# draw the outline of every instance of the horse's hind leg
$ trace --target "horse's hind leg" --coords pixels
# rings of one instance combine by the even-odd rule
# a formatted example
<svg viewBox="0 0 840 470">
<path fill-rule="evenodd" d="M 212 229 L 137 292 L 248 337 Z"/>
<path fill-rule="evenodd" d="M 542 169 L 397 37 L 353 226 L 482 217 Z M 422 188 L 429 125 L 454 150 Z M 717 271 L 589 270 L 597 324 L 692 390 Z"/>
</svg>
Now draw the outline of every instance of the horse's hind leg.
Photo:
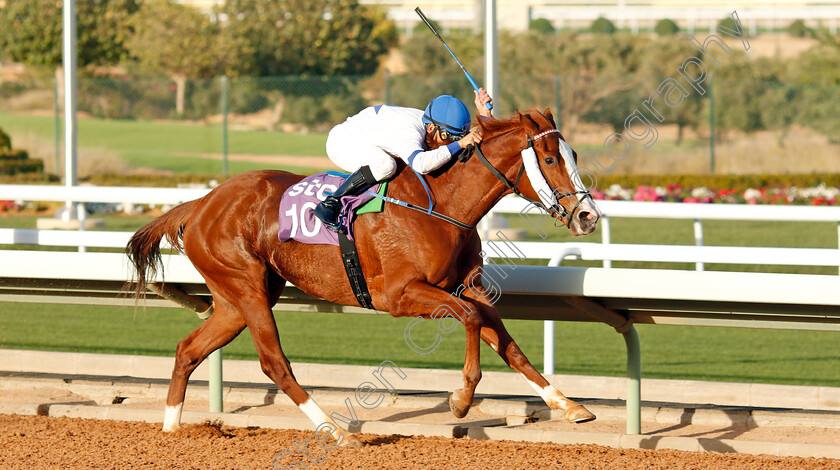
<svg viewBox="0 0 840 470">
<path fill-rule="evenodd" d="M 553 386 L 535 369 L 504 327 L 498 312 L 493 306 L 480 305 L 482 313 L 482 319 L 481 338 L 493 349 L 498 353 L 508 366 L 521 373 L 550 408 L 564 410 L 567 421 L 579 423 L 595 420 L 595 415 L 580 404 L 567 398 Z"/>
<path fill-rule="evenodd" d="M 335 421 L 325 413 L 295 379 L 289 362 L 282 350 L 273 316 L 270 309 L 266 306 L 251 305 L 249 309 L 249 316 L 248 325 L 256 347 L 263 372 L 297 405 L 316 426 L 316 432 L 320 431 L 322 425 L 326 425 L 327 431 L 336 440 L 335 445 L 341 444 L 352 447 L 361 447 L 362 443 L 358 438 L 352 435 L 343 435 Z M 315 437 L 320 440 L 320 435 Z"/>
<path fill-rule="evenodd" d="M 182 410 L 188 379 L 196 367 L 212 352 L 228 343 L 240 333 L 245 328 L 245 321 L 232 309 L 228 308 L 224 305 L 216 305 L 213 314 L 195 330 L 178 344 L 174 366 L 167 399 L 163 431 L 173 431 L 179 429 Z"/>
<path fill-rule="evenodd" d="M 335 421 L 326 414 L 297 382 L 292 372 L 290 364 L 282 350 L 277 329 L 270 306 L 275 303 L 286 282 L 263 265 L 255 261 L 241 260 L 232 268 L 214 263 L 212 271 L 213 276 L 204 276 L 212 293 L 217 312 L 220 306 L 233 310 L 242 318 L 249 329 L 257 350 L 262 370 L 314 423 L 317 431 L 324 431 L 319 427 L 324 424 L 326 429 L 336 442 L 334 446 L 341 444 L 352 447 L 362 447 L 361 441 L 353 435 L 343 435 Z M 208 265 L 197 266 L 200 272 L 205 273 Z"/>
</svg>

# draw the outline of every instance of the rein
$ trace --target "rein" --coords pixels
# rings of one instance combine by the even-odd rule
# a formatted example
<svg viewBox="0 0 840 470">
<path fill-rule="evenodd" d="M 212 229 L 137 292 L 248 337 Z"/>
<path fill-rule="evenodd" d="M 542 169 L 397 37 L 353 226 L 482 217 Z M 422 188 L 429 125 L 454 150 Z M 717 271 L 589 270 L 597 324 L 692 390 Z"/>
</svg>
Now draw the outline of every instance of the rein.
<svg viewBox="0 0 840 470">
<path fill-rule="evenodd" d="M 367 193 L 386 202 L 392 203 L 403 207 L 415 210 L 427 215 L 443 220 L 460 228 L 467 230 L 471 230 L 475 229 L 475 226 L 468 225 L 446 215 L 432 210 L 429 208 L 424 208 L 420 206 L 397 199 L 378 194 L 368 190 Z"/>
</svg>

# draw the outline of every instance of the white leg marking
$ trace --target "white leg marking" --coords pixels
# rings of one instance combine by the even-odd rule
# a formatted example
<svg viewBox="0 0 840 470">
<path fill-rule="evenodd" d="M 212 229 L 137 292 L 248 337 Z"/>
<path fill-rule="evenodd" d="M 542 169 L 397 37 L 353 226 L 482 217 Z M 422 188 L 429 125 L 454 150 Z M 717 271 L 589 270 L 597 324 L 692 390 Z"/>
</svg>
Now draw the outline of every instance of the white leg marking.
<svg viewBox="0 0 840 470">
<path fill-rule="evenodd" d="M 310 396 L 306 401 L 298 406 L 317 427 L 324 423 L 332 424 L 335 428 L 331 435 L 336 441 L 340 441 L 343 435 L 340 431 L 341 429 L 334 420 L 327 415 L 317 404 Z"/>
<path fill-rule="evenodd" d="M 525 379 L 538 394 L 546 403 L 550 407 L 553 409 L 558 409 L 566 410 L 569 401 L 561 392 L 551 385 L 541 387 L 536 384 L 523 375 Z"/>
<path fill-rule="evenodd" d="M 179 404 L 174 406 L 166 406 L 165 410 L 165 414 L 163 426 L 163 431 L 167 432 L 171 432 L 180 429 L 180 424 L 183 406 L 183 402 Z"/>
</svg>

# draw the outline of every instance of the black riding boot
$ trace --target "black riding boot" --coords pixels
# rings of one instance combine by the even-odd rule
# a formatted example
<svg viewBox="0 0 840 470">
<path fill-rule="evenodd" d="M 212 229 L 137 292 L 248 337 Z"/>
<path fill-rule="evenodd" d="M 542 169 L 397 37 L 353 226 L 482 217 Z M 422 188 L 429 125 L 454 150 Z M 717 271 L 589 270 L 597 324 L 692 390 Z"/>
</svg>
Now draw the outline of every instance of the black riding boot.
<svg viewBox="0 0 840 470">
<path fill-rule="evenodd" d="M 329 196 L 314 209 L 314 214 L 329 228 L 333 230 L 337 230 L 339 225 L 339 215 L 342 207 L 340 197 L 351 195 L 358 195 L 376 183 L 378 182 L 371 173 L 369 166 L 363 166 L 360 169 L 348 176 L 332 195 Z"/>
</svg>

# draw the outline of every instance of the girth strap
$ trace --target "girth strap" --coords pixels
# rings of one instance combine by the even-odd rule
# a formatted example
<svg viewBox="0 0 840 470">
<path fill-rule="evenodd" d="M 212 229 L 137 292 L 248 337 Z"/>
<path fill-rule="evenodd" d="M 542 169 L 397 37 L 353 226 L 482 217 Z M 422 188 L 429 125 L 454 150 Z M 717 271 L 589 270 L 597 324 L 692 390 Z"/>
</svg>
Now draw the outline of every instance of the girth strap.
<svg viewBox="0 0 840 470">
<path fill-rule="evenodd" d="M 353 292 L 357 300 L 362 307 L 370 309 L 374 309 L 371 296 L 366 283 L 354 241 L 349 239 L 343 231 L 338 232 L 339 245 L 344 266 Z"/>
</svg>

